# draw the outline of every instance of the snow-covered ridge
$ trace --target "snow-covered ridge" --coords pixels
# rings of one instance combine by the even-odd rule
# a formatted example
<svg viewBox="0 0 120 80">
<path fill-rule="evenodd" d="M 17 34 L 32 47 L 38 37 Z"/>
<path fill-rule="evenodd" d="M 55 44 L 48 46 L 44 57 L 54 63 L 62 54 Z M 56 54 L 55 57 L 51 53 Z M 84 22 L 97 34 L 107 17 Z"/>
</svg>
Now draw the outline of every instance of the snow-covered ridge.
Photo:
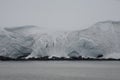
<svg viewBox="0 0 120 80">
<path fill-rule="evenodd" d="M 5 28 L 0 30 L 0 56 L 4 56 L 13 58 L 26 57 L 26 58 L 35 57 L 53 56 L 64 57 L 80 56 L 87 57 L 97 57 L 97 56 L 102 54 L 104 58 L 110 58 L 108 57 L 115 58 L 120 58 L 120 35 L 120 22 L 114 21 L 105 21 L 103 22 L 99 22 L 88 28 L 83 30 L 71 31 L 54 31 L 41 28 L 34 26 L 26 26 L 11 28 Z"/>
</svg>

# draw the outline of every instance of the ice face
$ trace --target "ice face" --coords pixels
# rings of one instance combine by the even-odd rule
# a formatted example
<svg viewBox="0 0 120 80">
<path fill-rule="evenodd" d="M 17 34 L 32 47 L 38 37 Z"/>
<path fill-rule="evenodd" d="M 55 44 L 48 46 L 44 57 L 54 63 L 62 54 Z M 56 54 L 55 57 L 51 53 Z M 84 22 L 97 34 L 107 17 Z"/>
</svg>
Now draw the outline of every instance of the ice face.
<svg viewBox="0 0 120 80">
<path fill-rule="evenodd" d="M 66 57 L 77 56 L 92 57 L 96 57 L 99 55 L 103 55 L 103 57 L 112 57 L 112 53 L 114 58 L 115 57 L 113 53 L 115 53 L 119 54 L 120 50 L 120 41 L 119 43 L 120 37 L 120 22 L 108 21 L 104 21 L 106 22 L 99 22 L 95 24 L 87 29 L 74 31 L 54 31 L 44 30 L 34 26 L 26 26 L 15 28 L 9 28 L 1 29 L 0 34 L 0 56 L 6 56 L 14 58 L 25 57 L 29 58 L 30 57 L 36 57 L 53 56 Z"/>
<path fill-rule="evenodd" d="M 33 39 L 30 37 L 25 37 L 21 35 L 19 35 L 16 33 L 6 32 L 8 31 L 2 30 L 0 34 L 0 56 L 3 56 L 7 57 L 16 58 L 24 56 L 28 56 L 32 51 L 31 45 L 32 47 Z"/>
</svg>

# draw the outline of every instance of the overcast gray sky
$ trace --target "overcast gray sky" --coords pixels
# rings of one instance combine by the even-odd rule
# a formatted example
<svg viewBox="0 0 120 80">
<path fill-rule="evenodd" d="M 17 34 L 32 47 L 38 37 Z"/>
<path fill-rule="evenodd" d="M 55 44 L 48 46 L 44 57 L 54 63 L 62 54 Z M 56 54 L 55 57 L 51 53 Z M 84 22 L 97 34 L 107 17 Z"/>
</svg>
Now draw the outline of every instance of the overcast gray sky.
<svg viewBox="0 0 120 80">
<path fill-rule="evenodd" d="M 117 21 L 120 20 L 120 0 L 0 0 L 0 27 L 10 27 L 15 26 L 30 25 L 34 25 L 42 27 L 45 27 L 53 29 L 82 29 L 87 27 L 95 23 L 95 22 L 109 20 L 113 20 Z"/>
</svg>

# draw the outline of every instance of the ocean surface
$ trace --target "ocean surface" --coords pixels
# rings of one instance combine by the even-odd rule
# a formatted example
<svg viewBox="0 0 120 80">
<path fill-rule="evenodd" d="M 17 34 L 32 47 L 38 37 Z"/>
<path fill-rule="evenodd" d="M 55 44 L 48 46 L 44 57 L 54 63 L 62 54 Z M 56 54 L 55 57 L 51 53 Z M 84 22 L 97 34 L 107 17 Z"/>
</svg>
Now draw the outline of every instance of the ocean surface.
<svg viewBox="0 0 120 80">
<path fill-rule="evenodd" d="M 120 61 L 0 61 L 0 80 L 120 80 Z"/>
</svg>

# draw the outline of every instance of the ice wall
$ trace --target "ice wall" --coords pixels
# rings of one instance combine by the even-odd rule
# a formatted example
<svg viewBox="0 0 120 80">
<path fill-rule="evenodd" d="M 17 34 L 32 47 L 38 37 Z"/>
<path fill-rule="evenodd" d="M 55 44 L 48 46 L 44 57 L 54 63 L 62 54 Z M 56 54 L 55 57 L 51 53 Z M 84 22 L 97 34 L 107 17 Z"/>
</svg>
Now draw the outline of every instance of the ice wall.
<svg viewBox="0 0 120 80">
<path fill-rule="evenodd" d="M 67 57 L 76 56 L 93 57 L 97 57 L 97 56 L 102 54 L 103 56 L 107 58 L 109 57 L 115 57 L 115 52 L 118 56 L 120 52 L 120 29 L 120 22 L 114 21 L 105 21 L 103 22 L 99 22 L 88 28 L 83 30 L 69 31 L 50 31 L 46 29 L 41 29 L 37 27 L 33 26 L 26 26 L 15 28 L 9 28 L 1 29 L 0 32 L 0 56 L 6 56 L 14 58 L 25 57 L 29 58 L 30 57 L 35 57 L 52 56 Z M 112 55 L 113 53 L 113 56 Z"/>
</svg>

